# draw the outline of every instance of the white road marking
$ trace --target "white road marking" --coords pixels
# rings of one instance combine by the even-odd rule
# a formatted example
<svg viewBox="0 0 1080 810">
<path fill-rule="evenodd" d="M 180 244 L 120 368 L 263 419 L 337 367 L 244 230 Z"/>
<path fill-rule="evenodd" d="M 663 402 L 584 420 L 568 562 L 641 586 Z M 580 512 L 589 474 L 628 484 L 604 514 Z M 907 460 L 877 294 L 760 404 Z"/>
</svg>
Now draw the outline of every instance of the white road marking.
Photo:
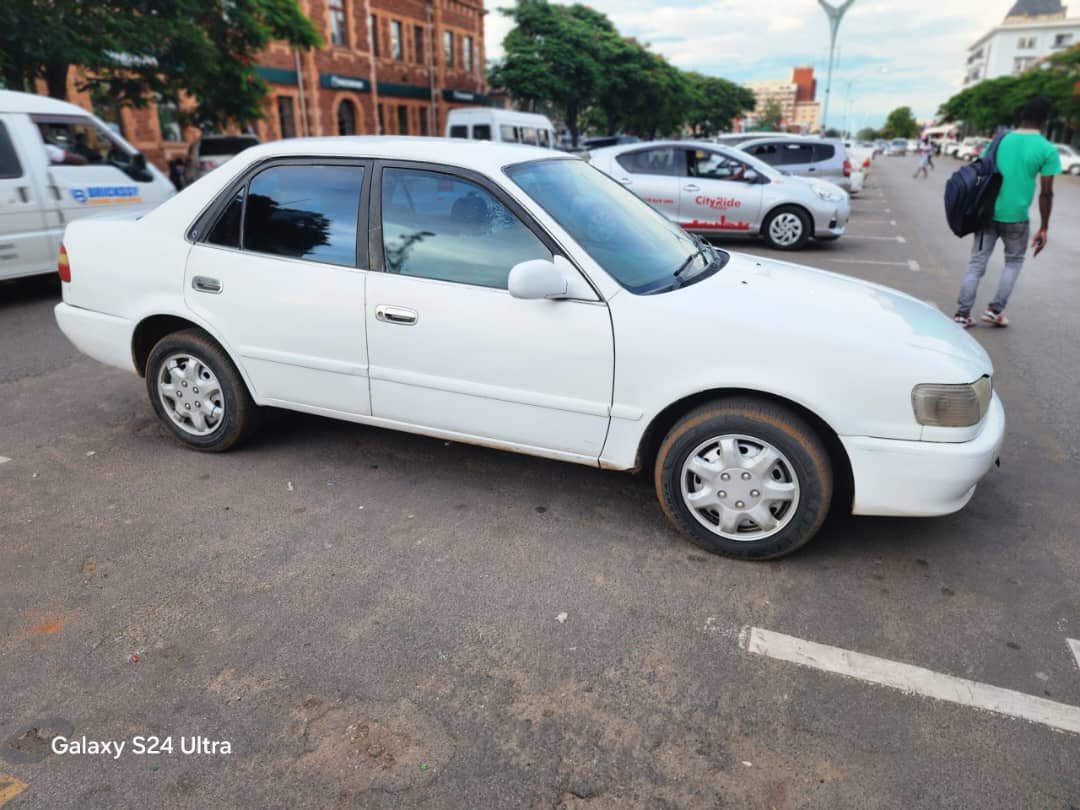
<svg viewBox="0 0 1080 810">
<path fill-rule="evenodd" d="M 888 224 L 892 226 L 896 226 L 896 220 L 874 219 L 863 219 L 860 217 L 853 219 L 860 224 Z"/>
<path fill-rule="evenodd" d="M 1080 641 L 1069 638 L 1066 641 L 1077 663 L 1077 666 L 1080 667 Z"/>
<path fill-rule="evenodd" d="M 906 243 L 906 239 L 901 236 L 889 236 L 867 235 L 846 233 L 845 236 L 850 239 L 878 240 L 881 241 L 894 241 L 900 243 Z"/>
<path fill-rule="evenodd" d="M 896 689 L 907 694 L 914 694 L 1031 721 L 1056 729 L 1080 734 L 1080 708 L 899 662 L 888 660 L 753 627 L 746 635 L 740 635 L 740 645 L 752 653 Z"/>
<path fill-rule="evenodd" d="M 914 271 L 920 270 L 919 263 L 913 260 L 901 261 L 867 260 L 855 259 L 829 258 L 827 261 L 835 263 L 852 264 L 904 267 Z"/>
<path fill-rule="evenodd" d="M 0 456 L 0 464 L 6 463 L 12 460 L 8 457 Z"/>
</svg>

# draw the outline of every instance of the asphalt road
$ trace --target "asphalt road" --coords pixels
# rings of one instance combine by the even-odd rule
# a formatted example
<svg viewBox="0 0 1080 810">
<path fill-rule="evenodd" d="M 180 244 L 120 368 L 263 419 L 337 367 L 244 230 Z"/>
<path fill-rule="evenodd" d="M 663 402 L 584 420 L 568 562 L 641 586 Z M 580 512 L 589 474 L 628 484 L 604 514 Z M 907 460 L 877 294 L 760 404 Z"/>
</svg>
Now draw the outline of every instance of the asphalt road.
<svg viewBox="0 0 1080 810">
<path fill-rule="evenodd" d="M 51 320 L 56 286 L 43 280 L 0 286 L 0 457 L 0 604 L 0 804 L 16 808 L 174 806 L 450 807 L 1073 808 L 1080 806 L 1080 735 L 755 654 L 738 643 L 741 630 L 755 627 L 1080 707 L 1080 669 L 1065 640 L 1080 637 L 1080 509 L 1075 472 L 1080 453 L 1076 398 L 1080 383 L 1080 180 L 1061 178 L 1047 251 L 1026 266 L 1010 308 L 1011 329 L 974 331 L 994 359 L 1010 426 L 1002 460 L 963 512 L 943 519 L 834 519 L 801 554 L 765 565 L 705 556 L 668 528 L 648 480 L 299 415 L 281 414 L 244 450 L 215 457 L 180 450 L 156 423 L 139 379 L 80 357 Z M 950 159 L 927 180 L 912 181 L 913 159 L 879 158 L 845 239 L 786 257 L 891 285 L 951 309 L 970 244 L 947 233 L 939 202 Z M 120 758 L 48 753 L 33 727 L 95 740 L 128 740 Z M 180 736 L 227 740 L 232 753 L 182 755 Z M 137 735 L 173 736 L 175 753 L 135 754 Z M 999 251 L 978 301 L 983 306 L 1000 269 Z"/>
</svg>

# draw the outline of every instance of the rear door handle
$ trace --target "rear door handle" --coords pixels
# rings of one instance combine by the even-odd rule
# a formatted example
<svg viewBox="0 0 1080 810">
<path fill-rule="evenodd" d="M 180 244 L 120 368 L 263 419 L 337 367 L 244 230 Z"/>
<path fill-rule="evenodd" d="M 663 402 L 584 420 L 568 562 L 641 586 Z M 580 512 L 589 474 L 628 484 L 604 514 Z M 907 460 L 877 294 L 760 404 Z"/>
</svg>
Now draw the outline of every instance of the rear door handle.
<svg viewBox="0 0 1080 810">
<path fill-rule="evenodd" d="M 194 276 L 192 280 L 192 287 L 197 291 L 215 294 L 220 294 L 223 289 L 223 285 L 218 279 L 202 276 Z"/>
<path fill-rule="evenodd" d="M 418 314 L 416 311 L 403 307 L 388 305 L 377 305 L 375 311 L 376 319 L 388 323 L 402 325 L 413 325 L 417 323 L 418 319 Z"/>
<path fill-rule="evenodd" d="M 26 203 L 30 201 L 29 193 L 29 189 L 24 186 L 17 187 L 17 191 L 19 198 L 22 203 Z"/>
<path fill-rule="evenodd" d="M 696 191 L 700 190 L 700 186 L 693 184 L 688 184 L 683 187 L 685 191 Z"/>
</svg>

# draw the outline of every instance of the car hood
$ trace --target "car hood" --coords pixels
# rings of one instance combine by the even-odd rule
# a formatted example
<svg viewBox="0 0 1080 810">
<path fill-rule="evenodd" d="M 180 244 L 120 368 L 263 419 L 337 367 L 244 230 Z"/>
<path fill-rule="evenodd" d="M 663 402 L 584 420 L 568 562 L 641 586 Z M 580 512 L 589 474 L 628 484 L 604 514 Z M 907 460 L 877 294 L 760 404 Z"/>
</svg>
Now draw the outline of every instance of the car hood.
<svg viewBox="0 0 1080 810">
<path fill-rule="evenodd" d="M 982 347 L 936 307 L 897 290 L 851 277 L 788 262 L 732 253 L 728 265 L 713 275 L 676 293 L 697 296 L 707 305 L 731 312 L 733 301 L 739 313 L 768 313 L 768 321 L 776 330 L 797 332 L 800 340 L 821 342 L 822 347 L 843 347 L 845 354 L 877 356 L 883 363 L 903 349 L 924 353 L 924 359 L 934 365 L 931 356 L 950 360 L 942 365 L 952 368 L 959 378 L 955 380 L 936 379 L 940 382 L 969 382 L 992 371 L 991 361 Z"/>
</svg>

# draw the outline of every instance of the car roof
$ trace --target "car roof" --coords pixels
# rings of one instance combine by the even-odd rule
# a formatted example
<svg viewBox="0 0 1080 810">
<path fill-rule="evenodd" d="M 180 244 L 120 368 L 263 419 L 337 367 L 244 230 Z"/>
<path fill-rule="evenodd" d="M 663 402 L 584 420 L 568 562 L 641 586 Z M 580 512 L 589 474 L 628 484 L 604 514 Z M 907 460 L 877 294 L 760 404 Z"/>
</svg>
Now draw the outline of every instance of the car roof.
<svg viewBox="0 0 1080 810">
<path fill-rule="evenodd" d="M 277 157 L 349 157 L 441 163 L 482 172 L 496 171 L 507 165 L 541 159 L 581 159 L 575 156 L 545 148 L 499 142 L 433 137 L 407 136 L 335 136 L 287 139 L 268 142 L 246 149 L 242 154 L 251 162 Z"/>
<path fill-rule="evenodd" d="M 9 113 L 72 115 L 91 116 L 89 112 L 83 108 L 67 102 L 40 95 L 8 90 L 0 90 L 0 112 Z"/>
<path fill-rule="evenodd" d="M 738 149 L 729 145 L 705 140 L 681 140 L 669 139 L 664 140 L 640 141 L 620 144 L 589 150 L 591 155 L 599 156 L 608 155 L 615 155 L 625 152 L 656 148 L 679 147 L 694 149 L 722 150 L 738 154 Z"/>
</svg>

